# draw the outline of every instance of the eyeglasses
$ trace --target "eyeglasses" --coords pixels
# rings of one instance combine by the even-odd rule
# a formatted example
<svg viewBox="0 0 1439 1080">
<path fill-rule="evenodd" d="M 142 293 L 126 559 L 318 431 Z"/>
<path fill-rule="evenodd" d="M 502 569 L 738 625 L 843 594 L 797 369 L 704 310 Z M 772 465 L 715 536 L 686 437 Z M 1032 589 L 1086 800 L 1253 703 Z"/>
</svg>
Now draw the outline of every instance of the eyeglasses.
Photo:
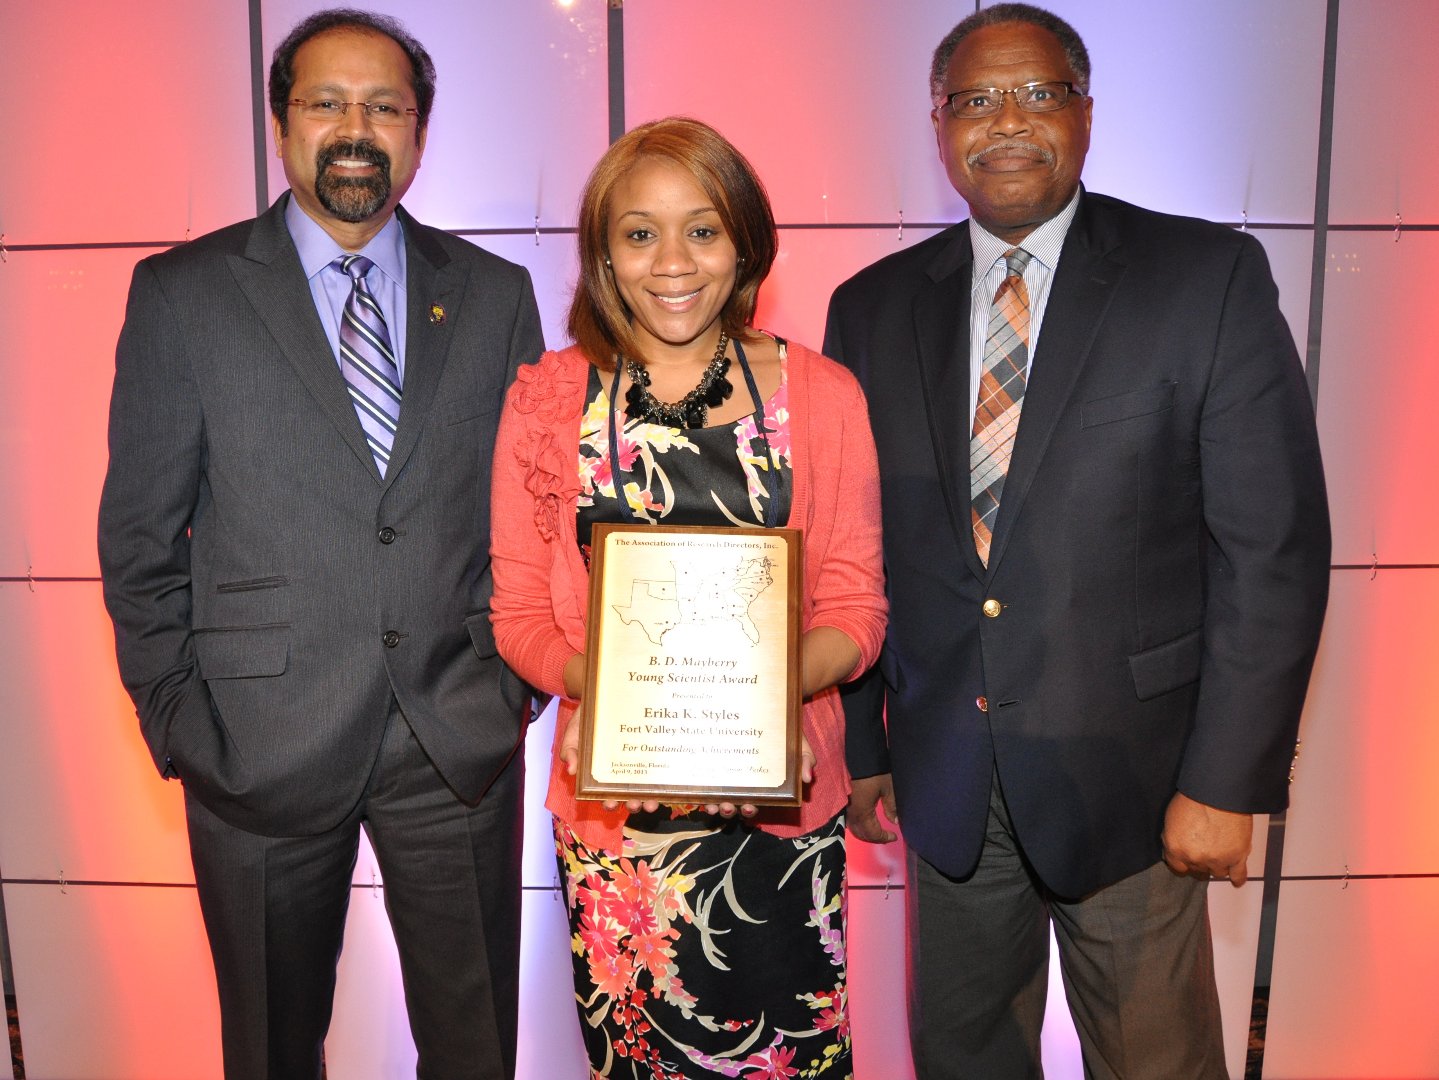
<svg viewBox="0 0 1439 1080">
<path fill-rule="evenodd" d="M 956 119 L 976 119 L 991 116 L 1001 111 L 1005 96 L 1012 95 L 1018 108 L 1025 112 L 1040 113 L 1056 111 L 1065 107 L 1071 96 L 1084 97 L 1072 82 L 1060 81 L 1030 83 L 1010 90 L 988 87 L 972 88 L 948 94 L 936 102 L 936 110 L 947 109 Z"/>
<path fill-rule="evenodd" d="M 419 116 L 417 108 L 406 108 L 386 102 L 355 102 L 330 99 L 291 99 L 288 104 L 297 108 L 306 119 L 324 122 L 335 122 L 346 116 L 351 105 L 362 108 L 369 122 L 377 126 L 399 126 L 407 124 L 410 115 Z"/>
</svg>

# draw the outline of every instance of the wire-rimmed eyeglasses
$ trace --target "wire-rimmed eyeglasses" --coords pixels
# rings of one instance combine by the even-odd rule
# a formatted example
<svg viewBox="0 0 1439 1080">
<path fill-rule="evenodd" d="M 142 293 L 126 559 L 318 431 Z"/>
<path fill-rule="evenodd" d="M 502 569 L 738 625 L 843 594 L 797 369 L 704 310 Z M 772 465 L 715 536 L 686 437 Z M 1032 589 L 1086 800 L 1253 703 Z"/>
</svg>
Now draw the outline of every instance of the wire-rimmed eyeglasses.
<svg viewBox="0 0 1439 1080">
<path fill-rule="evenodd" d="M 404 107 L 388 102 L 361 102 L 323 98 L 314 100 L 292 99 L 287 103 L 297 108 L 306 119 L 324 122 L 337 121 L 347 115 L 350 106 L 357 106 L 363 109 L 370 123 L 379 126 L 399 126 L 407 123 L 410 115 L 419 116 L 418 109 Z"/>
<path fill-rule="evenodd" d="M 1012 94 L 1019 109 L 1026 112 L 1039 113 L 1056 111 L 1065 107 L 1071 96 L 1085 96 L 1069 81 L 1047 81 L 1031 83 L 1009 90 L 990 87 L 971 88 L 947 94 L 936 101 L 935 110 L 946 110 L 956 119 L 975 119 L 991 116 L 1001 111 L 1005 97 Z"/>
</svg>

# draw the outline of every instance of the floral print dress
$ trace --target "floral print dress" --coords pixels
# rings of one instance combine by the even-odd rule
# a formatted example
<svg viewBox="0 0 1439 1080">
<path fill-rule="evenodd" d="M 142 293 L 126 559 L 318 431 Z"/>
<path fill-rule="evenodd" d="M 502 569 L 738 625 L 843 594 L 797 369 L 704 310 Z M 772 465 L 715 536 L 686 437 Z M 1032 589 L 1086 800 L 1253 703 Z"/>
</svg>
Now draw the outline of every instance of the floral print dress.
<svg viewBox="0 0 1439 1080">
<path fill-rule="evenodd" d="M 590 849 L 557 820 L 557 851 L 569 909 L 576 994 L 593 1077 L 635 1080 L 845 1078 L 852 1075 L 845 949 L 845 832 L 842 814 L 807 835 L 780 839 L 744 821 L 715 818 L 692 806 L 662 806 L 658 812 L 629 814 L 619 853 Z M 786 378 L 762 409 L 730 425 L 688 430 L 629 420 L 619 432 L 622 489 L 639 521 L 714 526 L 764 524 L 770 494 L 778 500 L 777 521 L 787 518 L 791 487 Z M 592 524 L 621 520 L 608 445 L 609 397 L 597 373 L 593 373 L 580 435 L 578 535 L 587 559 Z"/>
</svg>

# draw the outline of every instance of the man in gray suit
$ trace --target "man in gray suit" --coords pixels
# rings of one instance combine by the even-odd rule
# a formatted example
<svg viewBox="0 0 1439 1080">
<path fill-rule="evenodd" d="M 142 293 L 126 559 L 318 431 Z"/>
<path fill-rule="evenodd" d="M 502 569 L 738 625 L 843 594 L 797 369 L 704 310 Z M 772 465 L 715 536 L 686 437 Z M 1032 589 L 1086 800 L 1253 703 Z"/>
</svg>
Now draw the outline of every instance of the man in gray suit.
<svg viewBox="0 0 1439 1080">
<path fill-rule="evenodd" d="M 354 11 L 326 11 L 305 20 L 277 50 L 269 78 L 274 137 L 291 189 L 267 213 L 138 264 L 117 355 L 99 539 L 106 603 L 115 624 L 119 665 L 158 769 L 183 781 L 192 855 L 219 986 L 226 1074 L 231 1080 L 319 1075 L 360 828 L 368 832 L 385 880 L 422 1078 L 513 1076 L 518 972 L 521 753 L 527 692 L 498 659 L 489 627 L 488 490 L 492 439 L 503 392 L 514 370 L 543 349 L 528 273 L 463 241 L 415 222 L 399 205 L 421 162 L 434 90 L 434 67 L 426 51 L 393 20 Z"/>
</svg>

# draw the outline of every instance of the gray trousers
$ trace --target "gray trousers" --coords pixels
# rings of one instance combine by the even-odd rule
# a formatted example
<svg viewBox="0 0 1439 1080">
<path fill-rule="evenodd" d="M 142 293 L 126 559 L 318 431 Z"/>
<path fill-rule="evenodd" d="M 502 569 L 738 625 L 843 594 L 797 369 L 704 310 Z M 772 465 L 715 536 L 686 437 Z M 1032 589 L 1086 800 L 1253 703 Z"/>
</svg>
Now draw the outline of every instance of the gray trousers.
<svg viewBox="0 0 1439 1080">
<path fill-rule="evenodd" d="M 985 841 L 978 867 L 965 880 L 950 879 L 911 852 L 907 876 L 910 1039 L 918 1080 L 1033 1080 L 1041 1079 L 1040 1036 L 1048 986 L 1049 930 L 1053 923 L 1067 1000 L 1079 1035 L 1087 1080 L 1226 1080 L 1226 1072 L 1207 908 L 1207 882 L 1175 875 L 1162 862 L 1079 900 L 1054 897 L 1034 875 L 1017 840 L 996 777 Z"/>
<path fill-rule="evenodd" d="M 396 708 L 360 805 L 336 829 L 314 836 L 275 838 L 248 833 L 222 821 L 186 793 L 187 820 L 200 903 L 212 951 L 220 999 L 226 1080 L 315 1080 L 319 1076 L 361 827 L 367 831 L 384 879 L 385 904 L 396 937 L 420 1080 L 509 1080 L 514 1074 L 518 1000 L 522 754 L 517 754 L 475 808 L 465 805 L 447 787 Z"/>
</svg>

